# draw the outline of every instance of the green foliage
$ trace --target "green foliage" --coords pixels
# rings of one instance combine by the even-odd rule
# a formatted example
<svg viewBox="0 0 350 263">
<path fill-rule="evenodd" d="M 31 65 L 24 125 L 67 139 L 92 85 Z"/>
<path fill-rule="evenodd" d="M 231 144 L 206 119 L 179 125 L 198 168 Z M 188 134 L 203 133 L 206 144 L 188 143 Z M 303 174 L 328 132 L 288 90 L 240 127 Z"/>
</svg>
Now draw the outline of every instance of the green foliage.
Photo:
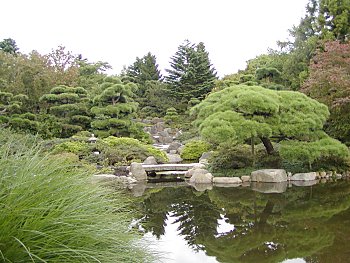
<svg viewBox="0 0 350 263">
<path fill-rule="evenodd" d="M 346 170 L 349 166 L 349 160 L 350 156 L 349 149 L 338 141 L 327 136 L 319 140 L 310 142 L 292 141 L 281 142 L 280 154 L 282 158 L 290 162 L 299 162 L 304 164 L 308 164 L 311 170 L 313 165 L 316 162 L 319 169 L 331 169 L 338 165 L 336 169 L 341 170 Z"/>
<path fill-rule="evenodd" d="M 179 118 L 179 116 L 176 109 L 173 107 L 167 109 L 166 114 L 164 117 L 165 120 L 169 122 L 176 122 Z"/>
<path fill-rule="evenodd" d="M 216 78 L 216 73 L 209 59 L 209 55 L 205 48 L 204 44 L 201 42 L 197 45 L 191 43 L 187 40 L 177 48 L 179 49 L 172 58 L 172 61 L 170 62 L 171 68 L 166 70 L 168 74 L 165 78 L 167 83 L 170 84 L 169 91 L 174 98 L 179 101 L 184 100 L 185 104 L 192 98 L 196 98 L 201 99 L 214 88 Z"/>
<path fill-rule="evenodd" d="M 7 38 L 0 42 L 0 50 L 7 53 L 14 55 L 18 52 L 19 48 L 17 46 L 16 41 L 10 38 Z"/>
<path fill-rule="evenodd" d="M 181 153 L 181 158 L 185 160 L 198 160 L 204 152 L 206 152 L 210 149 L 210 145 L 206 142 L 201 140 L 192 140 L 194 141 L 187 142 L 182 152 Z"/>
<path fill-rule="evenodd" d="M 42 156 L 36 140 L 29 136 L 20 136 L 1 130 L 0 159 L 1 174 L 0 179 L 0 192 L 1 204 L 0 225 L 1 229 L 0 242 L 0 252 L 3 262 L 126 262 L 143 262 L 147 261 L 145 250 L 135 243 L 137 235 L 128 229 L 131 220 L 129 211 L 126 207 L 127 201 L 125 196 L 112 189 L 103 188 L 99 185 L 91 183 L 88 170 L 78 170 L 76 165 L 62 156 Z"/>
<path fill-rule="evenodd" d="M 288 91 L 275 91 L 256 86 L 237 85 L 211 94 L 202 102 L 193 108 L 192 112 L 197 118 L 195 122 L 204 138 L 212 143 L 219 144 L 223 142 L 242 143 L 251 138 L 267 138 L 274 137 L 283 140 L 288 138 L 304 140 L 313 138 L 317 135 L 317 131 L 321 131 L 326 120 L 329 114 L 327 107 L 314 100 L 307 97 L 303 93 Z"/>
<path fill-rule="evenodd" d="M 64 152 L 68 152 L 73 153 L 80 156 L 85 155 L 87 155 L 90 149 L 89 150 L 89 145 L 87 142 L 79 141 L 67 141 L 57 145 L 53 148 L 53 153 L 55 154 Z"/>
</svg>

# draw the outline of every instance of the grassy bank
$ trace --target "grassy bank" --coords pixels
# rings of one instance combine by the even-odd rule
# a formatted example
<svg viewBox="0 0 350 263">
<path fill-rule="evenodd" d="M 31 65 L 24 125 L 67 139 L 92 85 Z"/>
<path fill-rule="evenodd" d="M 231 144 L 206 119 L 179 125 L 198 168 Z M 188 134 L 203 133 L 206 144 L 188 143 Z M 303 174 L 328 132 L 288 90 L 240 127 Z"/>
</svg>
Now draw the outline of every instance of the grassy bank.
<svg viewBox="0 0 350 263">
<path fill-rule="evenodd" d="M 0 130 L 0 227 L 1 231 L 0 240 L 0 261 L 11 262 L 147 262 L 149 258 L 144 248 L 135 246 L 138 235 L 129 231 L 130 212 L 126 208 L 127 199 L 122 195 L 91 183 L 88 174 L 65 156 L 55 156 L 45 155 L 41 152 L 38 140 L 33 137 L 13 134 L 7 130 Z"/>
</svg>

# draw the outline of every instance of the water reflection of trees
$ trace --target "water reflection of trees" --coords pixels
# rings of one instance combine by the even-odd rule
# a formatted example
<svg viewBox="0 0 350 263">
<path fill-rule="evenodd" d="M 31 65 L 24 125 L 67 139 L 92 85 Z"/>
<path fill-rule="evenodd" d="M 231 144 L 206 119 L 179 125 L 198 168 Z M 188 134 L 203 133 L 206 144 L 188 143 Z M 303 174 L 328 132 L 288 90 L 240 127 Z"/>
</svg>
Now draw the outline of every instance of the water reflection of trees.
<svg viewBox="0 0 350 263">
<path fill-rule="evenodd" d="M 179 232 L 187 241 L 189 245 L 197 249 L 205 249 L 208 255 L 217 257 L 219 262 L 280 262 L 288 258 L 304 257 L 307 262 L 346 262 L 350 256 L 347 247 L 350 240 L 350 184 L 343 182 L 335 184 L 318 185 L 311 187 L 292 187 L 282 194 L 266 194 L 255 192 L 248 188 L 216 188 L 212 190 L 199 193 L 190 188 L 166 188 L 145 198 L 144 203 L 147 220 L 146 229 L 153 232 L 158 237 L 164 233 L 164 222 L 169 214 L 175 216 L 179 225 Z M 223 212 L 229 223 L 236 227 L 232 232 L 217 234 L 217 221 L 220 217 Z"/>
</svg>

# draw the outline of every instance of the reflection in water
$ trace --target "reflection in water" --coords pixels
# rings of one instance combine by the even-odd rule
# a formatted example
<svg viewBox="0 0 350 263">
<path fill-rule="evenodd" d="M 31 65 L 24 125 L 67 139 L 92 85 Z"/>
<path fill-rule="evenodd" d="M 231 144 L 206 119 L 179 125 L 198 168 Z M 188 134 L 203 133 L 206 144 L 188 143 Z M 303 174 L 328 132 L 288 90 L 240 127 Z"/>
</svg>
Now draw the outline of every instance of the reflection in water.
<svg viewBox="0 0 350 263">
<path fill-rule="evenodd" d="M 264 191 L 259 188 L 261 192 L 254 191 L 250 188 L 215 188 L 201 192 L 189 187 L 165 188 L 146 190 L 140 210 L 145 217 L 144 226 L 148 236 L 152 235 L 160 241 L 159 249 L 163 251 L 172 251 L 169 255 L 173 262 L 308 262 L 347 262 L 350 255 L 350 184 L 346 182 L 320 184 L 307 187 L 292 186 L 285 189 L 284 185 L 280 187 L 266 186 Z M 285 192 L 277 194 L 283 188 Z"/>
</svg>

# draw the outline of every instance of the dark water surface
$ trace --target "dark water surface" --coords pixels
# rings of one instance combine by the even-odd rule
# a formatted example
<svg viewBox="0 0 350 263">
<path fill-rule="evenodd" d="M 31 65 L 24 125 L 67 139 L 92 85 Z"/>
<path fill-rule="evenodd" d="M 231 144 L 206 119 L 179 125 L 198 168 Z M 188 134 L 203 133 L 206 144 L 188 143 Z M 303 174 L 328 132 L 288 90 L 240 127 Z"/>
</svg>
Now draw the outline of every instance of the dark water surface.
<svg viewBox="0 0 350 263">
<path fill-rule="evenodd" d="M 142 226 L 145 232 L 144 239 L 154 241 L 153 248 L 163 254 L 162 262 L 307 262 L 324 262 L 337 263 L 350 262 L 350 182 L 341 181 L 304 187 L 282 185 L 279 191 L 266 189 L 266 185 L 250 187 L 222 188 L 217 187 L 200 192 L 189 186 L 173 187 L 159 187 L 146 189 L 143 196 L 137 198 L 143 221 Z M 263 193 L 273 191 L 283 193 Z"/>
</svg>

